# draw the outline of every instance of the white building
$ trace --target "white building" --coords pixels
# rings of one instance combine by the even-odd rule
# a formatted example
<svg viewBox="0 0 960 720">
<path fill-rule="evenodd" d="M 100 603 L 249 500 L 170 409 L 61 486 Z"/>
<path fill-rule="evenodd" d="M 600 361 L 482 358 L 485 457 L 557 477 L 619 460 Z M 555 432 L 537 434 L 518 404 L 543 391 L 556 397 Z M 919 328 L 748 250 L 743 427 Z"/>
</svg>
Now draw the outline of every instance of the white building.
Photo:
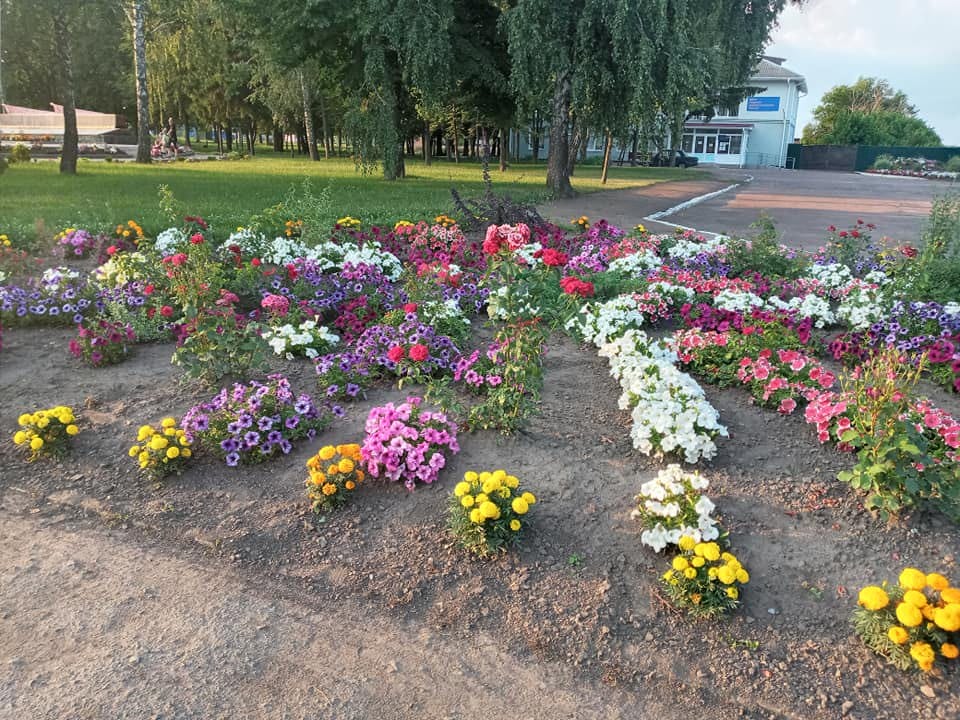
<svg viewBox="0 0 960 720">
<path fill-rule="evenodd" d="M 805 77 L 782 66 L 784 59 L 764 56 L 747 86 L 757 89 L 756 94 L 743 100 L 736 108 L 717 108 L 717 115 L 708 121 L 703 118 L 691 118 L 686 124 L 680 148 L 703 163 L 712 163 L 742 167 L 785 166 L 787 147 L 795 137 L 799 98 L 807 92 Z"/>
<path fill-rule="evenodd" d="M 714 118 L 694 117 L 685 122 L 685 132 L 678 147 L 697 158 L 701 164 L 731 165 L 740 167 L 785 166 L 788 146 L 796 136 L 796 122 L 799 98 L 807 94 L 805 77 L 783 66 L 784 59 L 764 55 L 747 84 L 757 92 L 744 100 L 736 108 L 717 108 Z M 533 154 L 529 129 L 520 132 L 520 156 L 528 158 Z M 600 136 L 591 138 L 587 151 L 587 157 L 596 157 L 603 154 L 604 138 Z M 544 128 L 540 148 L 540 158 L 546 158 L 549 148 L 549 128 Z M 622 157 L 628 157 L 628 151 L 615 146 L 612 152 L 613 162 Z"/>
</svg>

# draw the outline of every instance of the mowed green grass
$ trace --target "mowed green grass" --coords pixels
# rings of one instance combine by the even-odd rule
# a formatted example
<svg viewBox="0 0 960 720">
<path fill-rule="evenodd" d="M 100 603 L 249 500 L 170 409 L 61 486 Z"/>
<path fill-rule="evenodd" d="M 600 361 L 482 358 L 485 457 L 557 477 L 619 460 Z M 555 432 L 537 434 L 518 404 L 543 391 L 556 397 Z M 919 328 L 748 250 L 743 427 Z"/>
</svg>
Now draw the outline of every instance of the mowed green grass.
<svg viewBox="0 0 960 720">
<path fill-rule="evenodd" d="M 454 186 L 465 198 L 479 196 L 483 189 L 480 165 L 476 161 L 456 163 L 439 160 L 428 166 L 419 161 L 408 161 L 406 179 L 386 182 L 380 172 L 361 174 L 349 158 L 314 161 L 268 154 L 245 160 L 139 164 L 80 160 L 77 176 L 60 176 L 56 161 L 41 161 L 11 166 L 0 178 L 0 233 L 34 235 L 38 226 L 43 236 L 67 225 L 104 230 L 130 219 L 138 220 L 149 234 L 169 226 L 158 204 L 158 186 L 167 185 L 183 213 L 201 215 L 222 229 L 245 224 L 248 219 L 283 200 L 293 186 L 301 186 L 306 178 L 317 196 L 326 188 L 330 199 L 327 212 L 332 223 L 339 216 L 350 215 L 371 224 L 388 224 L 400 219 L 417 220 L 444 212 L 454 215 L 450 191 Z M 705 178 L 706 173 L 681 169 L 613 167 L 606 187 L 600 184 L 600 166 L 577 167 L 572 185 L 582 193 L 638 187 L 668 180 Z M 546 201 L 545 164 L 519 163 L 502 172 L 491 170 L 496 193 L 509 193 L 516 201 L 533 202 Z"/>
</svg>

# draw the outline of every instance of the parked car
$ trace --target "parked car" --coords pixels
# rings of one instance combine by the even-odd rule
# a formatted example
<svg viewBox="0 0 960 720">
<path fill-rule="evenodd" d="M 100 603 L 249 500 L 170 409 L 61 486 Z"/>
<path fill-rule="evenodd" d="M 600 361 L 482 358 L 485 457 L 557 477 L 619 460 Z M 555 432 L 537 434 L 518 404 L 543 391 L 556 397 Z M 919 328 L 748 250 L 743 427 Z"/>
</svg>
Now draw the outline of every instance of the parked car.
<svg viewBox="0 0 960 720">
<path fill-rule="evenodd" d="M 683 151 L 677 148 L 673 164 L 674 166 L 688 168 L 698 165 L 698 158 L 687 154 Z M 672 150 L 667 150 L 660 153 L 656 153 L 651 159 L 651 165 L 659 167 L 664 167 L 670 164 L 669 160 Z"/>
</svg>

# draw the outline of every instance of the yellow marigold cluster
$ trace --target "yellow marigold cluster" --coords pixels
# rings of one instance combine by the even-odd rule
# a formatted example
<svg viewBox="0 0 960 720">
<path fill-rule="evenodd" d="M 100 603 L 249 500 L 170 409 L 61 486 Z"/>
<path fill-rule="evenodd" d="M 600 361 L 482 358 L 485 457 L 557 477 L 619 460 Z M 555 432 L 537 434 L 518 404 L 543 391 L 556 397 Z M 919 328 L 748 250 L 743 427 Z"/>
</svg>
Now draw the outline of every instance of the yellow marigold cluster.
<svg viewBox="0 0 960 720">
<path fill-rule="evenodd" d="M 343 503 L 351 492 L 363 481 L 365 474 L 361 468 L 362 460 L 361 447 L 357 444 L 344 444 L 336 446 L 328 445 L 323 447 L 306 462 L 308 477 L 305 483 L 307 487 L 312 509 L 319 513 L 332 509 Z"/>
<path fill-rule="evenodd" d="M 571 224 L 584 230 L 588 228 L 590 224 L 588 216 L 583 215 L 581 217 L 575 218 L 571 220 Z"/>
<path fill-rule="evenodd" d="M 646 233 L 647 231 L 646 227 L 642 224 L 638 224 L 634 226 L 635 233 L 636 232 L 642 234 Z"/>
<path fill-rule="evenodd" d="M 12 243 L 11 242 L 6 234 L 0 234 L 0 246 L 5 247 L 11 247 Z"/>
<path fill-rule="evenodd" d="M 354 218 L 350 216 L 346 216 L 337 220 L 336 224 L 342 227 L 353 229 L 357 228 L 361 226 L 361 220 Z"/>
<path fill-rule="evenodd" d="M 734 554 L 722 550 L 717 542 L 697 542 L 693 537 L 685 535 L 678 540 L 679 553 L 673 560 L 670 569 L 665 572 L 662 579 L 669 594 L 678 605 L 685 607 L 695 614 L 705 616 L 713 616 L 734 608 L 740 599 L 741 587 L 749 582 L 750 575 Z"/>
<path fill-rule="evenodd" d="M 399 230 L 402 228 L 413 227 L 415 226 L 413 222 L 406 220 L 400 220 L 395 223 L 394 228 L 395 231 Z"/>
<path fill-rule="evenodd" d="M 867 586 L 860 590 L 857 600 L 862 609 L 856 612 L 854 618 L 858 633 L 867 645 L 903 668 L 914 666 L 925 672 L 932 670 L 937 656 L 936 647 L 944 659 L 955 659 L 960 653 L 960 588 L 952 587 L 948 578 L 938 573 L 927 573 L 909 566 L 901 572 L 896 586 Z"/>
<path fill-rule="evenodd" d="M 139 427 L 136 442 L 128 450 L 129 457 L 137 459 L 141 472 L 158 479 L 178 471 L 187 460 L 192 457 L 191 442 L 183 429 L 178 428 L 173 417 L 162 418 L 158 428 L 148 424 Z"/>
<path fill-rule="evenodd" d="M 434 222 L 446 228 L 450 227 L 455 226 L 457 221 L 453 218 L 445 214 L 440 214 L 435 217 Z"/>
<path fill-rule="evenodd" d="M 115 237 L 120 238 L 127 239 L 137 244 L 145 236 L 142 227 L 134 220 L 130 220 L 125 224 L 118 224 L 115 229 Z"/>
<path fill-rule="evenodd" d="M 287 237 L 299 236 L 302 232 L 303 224 L 303 220 L 289 220 L 285 222 L 284 233 Z"/>
<path fill-rule="evenodd" d="M 78 434 L 79 430 L 74 412 L 70 407 L 61 405 L 49 409 L 21 414 L 18 418 L 19 430 L 14 433 L 13 441 L 18 447 L 29 451 L 31 461 L 43 456 L 58 454 L 65 450 L 68 439 Z"/>
<path fill-rule="evenodd" d="M 464 546 L 481 555 L 488 555 L 513 543 L 524 525 L 524 517 L 538 500 L 532 492 L 521 490 L 519 478 L 499 469 L 494 471 L 466 472 L 462 481 L 455 486 L 451 503 L 450 522 L 451 528 Z"/>
</svg>

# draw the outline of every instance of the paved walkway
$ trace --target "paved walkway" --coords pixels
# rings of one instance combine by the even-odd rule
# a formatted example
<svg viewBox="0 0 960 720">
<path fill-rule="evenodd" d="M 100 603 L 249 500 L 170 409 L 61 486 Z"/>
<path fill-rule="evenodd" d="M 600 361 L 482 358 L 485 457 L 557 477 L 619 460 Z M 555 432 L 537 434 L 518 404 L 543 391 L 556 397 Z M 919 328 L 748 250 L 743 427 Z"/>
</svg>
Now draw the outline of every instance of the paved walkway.
<svg viewBox="0 0 960 720">
<path fill-rule="evenodd" d="M 735 189 L 662 218 L 666 222 L 693 228 L 703 232 L 748 236 L 753 232 L 751 226 L 764 212 L 773 218 L 784 243 L 799 248 L 814 249 L 822 244 L 827 234 L 826 226 L 849 227 L 859 219 L 877 224 L 876 237 L 887 236 L 898 242 L 917 243 L 934 198 L 957 188 L 955 183 L 834 172 L 785 170 L 770 168 L 749 170 L 706 168 L 712 173 L 713 181 L 677 181 L 634 189 L 591 194 L 542 206 L 541 212 L 547 217 L 566 224 L 573 217 L 584 214 L 593 220 L 604 218 L 625 228 L 642 222 L 653 230 L 670 230 L 674 226 L 649 222 L 643 218 L 735 183 L 742 183 Z"/>
</svg>

